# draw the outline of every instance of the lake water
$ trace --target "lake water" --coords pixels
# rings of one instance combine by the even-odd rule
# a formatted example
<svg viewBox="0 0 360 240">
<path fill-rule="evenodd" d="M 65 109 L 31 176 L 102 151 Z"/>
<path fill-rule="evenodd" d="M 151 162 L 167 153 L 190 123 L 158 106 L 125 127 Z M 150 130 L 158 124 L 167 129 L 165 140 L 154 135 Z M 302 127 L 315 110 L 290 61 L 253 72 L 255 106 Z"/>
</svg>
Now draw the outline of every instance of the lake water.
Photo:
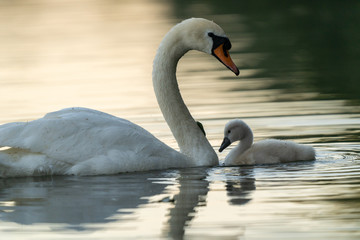
<svg viewBox="0 0 360 240">
<path fill-rule="evenodd" d="M 0 179 L 0 231 L 2 239 L 277 239 L 360 239 L 360 59 L 360 7 L 357 1 L 328 3 L 301 1 L 262 1 L 224 4 L 211 1 L 167 1 L 153 0 L 128 1 L 72 0 L 62 1 L 31 0 L 27 1 L 0 1 L 0 123 L 31 120 L 41 117 L 48 112 L 71 106 L 89 107 L 128 119 L 142 126 L 172 147 L 178 147 L 157 106 L 151 80 L 152 61 L 161 38 L 175 23 L 192 16 L 203 17 L 214 20 L 226 31 L 233 45 L 231 56 L 242 72 L 237 78 L 212 57 L 196 52 L 189 53 L 181 60 L 178 70 L 179 85 L 185 101 L 194 117 L 203 123 L 208 138 L 214 148 L 218 149 L 223 136 L 223 127 L 229 119 L 241 118 L 252 127 L 256 141 L 268 138 L 286 139 L 314 146 L 317 152 L 317 161 L 241 167 L 224 167 L 181 169 L 91 177 L 60 176 L 31 178 Z M 224 159 L 231 147 L 218 156 Z"/>
</svg>

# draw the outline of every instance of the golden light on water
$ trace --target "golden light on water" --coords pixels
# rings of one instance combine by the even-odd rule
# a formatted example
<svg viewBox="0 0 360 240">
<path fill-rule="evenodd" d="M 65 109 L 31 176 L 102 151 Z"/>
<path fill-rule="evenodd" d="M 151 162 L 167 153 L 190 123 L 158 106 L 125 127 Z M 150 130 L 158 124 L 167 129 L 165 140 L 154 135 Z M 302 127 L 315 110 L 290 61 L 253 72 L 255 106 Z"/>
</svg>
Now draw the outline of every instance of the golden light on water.
<svg viewBox="0 0 360 240">
<path fill-rule="evenodd" d="M 162 16 L 167 9 L 165 5 L 147 1 L 136 2 L 130 1 L 120 1 L 113 5 L 109 5 L 101 1 L 93 1 L 84 3 L 80 1 L 70 2 L 34 1 L 22 7 L 4 4 L 0 9 L 0 16 L 4 20 L 0 22 L 0 35 L 2 42 L 0 49 L 1 63 L 0 61 L 1 83 L 0 119 L 2 123 L 11 120 L 27 120 L 37 118 L 50 111 L 54 111 L 64 107 L 81 106 L 102 110 L 115 114 L 130 115 L 133 108 L 156 108 L 156 102 L 152 88 L 151 75 L 152 61 L 158 44 L 170 26 L 164 23 Z"/>
</svg>

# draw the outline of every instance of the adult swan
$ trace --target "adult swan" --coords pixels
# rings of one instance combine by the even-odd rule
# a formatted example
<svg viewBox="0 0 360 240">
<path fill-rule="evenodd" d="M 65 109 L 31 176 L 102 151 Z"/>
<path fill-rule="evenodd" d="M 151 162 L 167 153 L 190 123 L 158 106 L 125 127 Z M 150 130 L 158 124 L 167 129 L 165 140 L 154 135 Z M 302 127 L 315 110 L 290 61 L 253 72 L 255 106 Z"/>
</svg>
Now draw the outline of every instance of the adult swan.
<svg viewBox="0 0 360 240">
<path fill-rule="evenodd" d="M 192 18 L 184 21 L 173 27 L 166 35 L 160 45 L 155 58 L 153 68 L 153 84 L 158 103 L 165 118 L 180 148 L 180 152 L 176 151 L 157 139 L 150 133 L 139 126 L 123 119 L 94 110 L 82 108 L 69 108 L 46 114 L 43 118 L 29 122 L 18 122 L 0 125 L 0 177 L 45 175 L 62 175 L 66 174 L 85 175 L 112 174 L 121 172 L 142 171 L 157 169 L 202 166 L 209 166 L 218 164 L 218 157 L 187 109 L 180 94 L 175 73 L 178 61 L 187 51 L 194 49 L 213 55 L 238 76 L 239 71 L 231 59 L 228 52 L 231 47 L 230 42 L 221 28 L 213 22 L 203 19 Z"/>
</svg>

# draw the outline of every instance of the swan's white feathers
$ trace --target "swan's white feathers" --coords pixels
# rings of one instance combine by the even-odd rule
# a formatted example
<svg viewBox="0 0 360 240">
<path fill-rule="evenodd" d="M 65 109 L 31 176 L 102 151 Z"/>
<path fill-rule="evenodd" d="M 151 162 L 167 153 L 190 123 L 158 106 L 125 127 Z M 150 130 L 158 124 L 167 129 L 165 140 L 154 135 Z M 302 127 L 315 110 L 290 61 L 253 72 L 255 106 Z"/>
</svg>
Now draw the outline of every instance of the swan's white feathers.
<svg viewBox="0 0 360 240">
<path fill-rule="evenodd" d="M 232 162 L 231 164 L 236 165 L 242 165 L 265 164 L 271 164 L 276 163 L 297 161 L 306 160 L 315 160 L 315 154 L 314 150 L 311 146 L 303 145 L 298 144 L 294 142 L 275 139 L 267 139 L 255 143 L 247 150 Z"/>
<path fill-rule="evenodd" d="M 198 166 L 210 166 L 218 164 L 218 158 L 215 152 L 206 138 L 199 128 L 185 104 L 180 93 L 175 73 L 178 60 L 188 51 L 192 49 L 202 51 L 210 54 L 212 49 L 213 41 L 211 37 L 206 34 L 210 31 L 220 34 L 224 34 L 222 29 L 217 25 L 211 21 L 205 19 L 193 18 L 184 21 L 173 27 L 166 35 L 160 44 L 159 48 L 154 60 L 153 69 L 153 82 L 155 94 L 160 108 L 166 121 L 170 128 L 179 146 L 182 153 L 196 160 Z"/>
<path fill-rule="evenodd" d="M 80 174 L 84 175 L 105 174 L 132 171 L 140 171 L 161 168 L 174 165 L 170 158 L 174 157 L 178 159 L 178 153 L 157 139 L 145 129 L 126 120 L 93 110 L 82 108 L 70 108 L 48 114 L 43 118 L 25 123 L 11 123 L 0 126 L 0 146 L 11 148 L 0 152 L 0 163 L 6 171 L 2 174 L 9 177 L 15 174 L 28 175 L 34 175 L 34 173 L 51 170 L 53 174 Z M 179 160 L 178 167 L 189 163 Z M 164 160 L 165 155 L 168 159 Z"/>
<path fill-rule="evenodd" d="M 211 32 L 217 36 L 226 37 L 226 35 L 223 29 L 215 23 L 206 19 L 198 18 L 191 18 L 183 21 L 174 27 L 172 31 L 176 31 L 181 35 L 177 38 L 182 38 L 182 42 L 190 49 L 198 50 L 206 53 L 211 54 L 211 51 L 213 43 L 211 39 L 207 34 Z M 203 29 L 203 31 L 198 31 L 198 29 Z"/>
<path fill-rule="evenodd" d="M 238 119 L 230 120 L 225 126 L 224 131 L 224 137 L 229 139 L 231 143 L 240 140 L 239 144 L 229 152 L 225 159 L 225 165 L 243 165 L 268 164 L 308 160 L 315 160 L 315 151 L 313 147 L 296 143 L 295 142 L 275 139 L 270 139 L 259 141 L 253 144 L 253 133 L 250 127 L 243 121 Z"/>
<path fill-rule="evenodd" d="M 213 40 L 207 34 L 211 32 L 218 36 L 227 37 L 223 29 L 215 23 L 206 19 L 198 18 L 189 18 L 174 26 L 165 36 L 163 40 L 160 44 L 158 51 L 162 51 L 163 54 L 168 54 L 172 55 L 177 58 L 179 58 L 189 50 L 196 50 L 210 54 L 212 50 L 213 44 Z M 168 50 L 164 51 L 161 50 L 165 48 Z M 169 49 L 169 45 L 171 46 Z"/>
</svg>

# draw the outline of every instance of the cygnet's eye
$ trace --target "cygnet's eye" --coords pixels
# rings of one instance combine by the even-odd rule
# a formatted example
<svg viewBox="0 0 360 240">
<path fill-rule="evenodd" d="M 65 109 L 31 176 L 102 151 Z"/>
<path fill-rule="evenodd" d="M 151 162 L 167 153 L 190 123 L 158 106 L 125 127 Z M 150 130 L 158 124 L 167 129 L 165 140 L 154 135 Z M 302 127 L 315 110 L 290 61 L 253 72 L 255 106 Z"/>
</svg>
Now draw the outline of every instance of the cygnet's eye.
<svg viewBox="0 0 360 240">
<path fill-rule="evenodd" d="M 231 130 L 228 130 L 228 133 L 231 133 Z"/>
</svg>

